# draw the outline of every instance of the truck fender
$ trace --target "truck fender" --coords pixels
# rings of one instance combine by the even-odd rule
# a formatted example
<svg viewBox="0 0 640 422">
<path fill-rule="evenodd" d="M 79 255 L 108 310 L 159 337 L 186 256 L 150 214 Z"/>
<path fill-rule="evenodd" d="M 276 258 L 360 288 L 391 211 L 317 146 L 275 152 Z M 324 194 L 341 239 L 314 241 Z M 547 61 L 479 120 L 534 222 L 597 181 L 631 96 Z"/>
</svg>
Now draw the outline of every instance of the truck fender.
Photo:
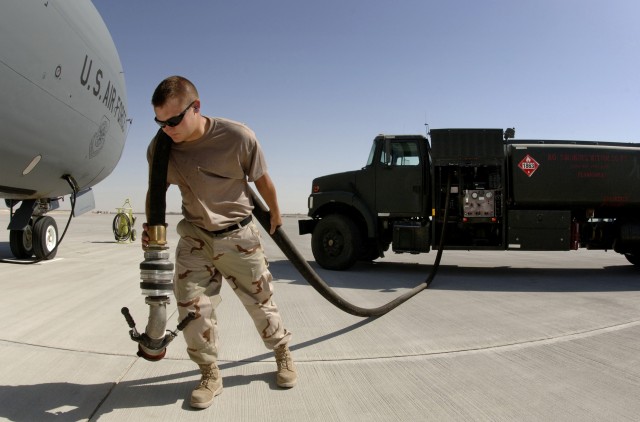
<svg viewBox="0 0 640 422">
<path fill-rule="evenodd" d="M 367 237 L 375 237 L 377 233 L 376 219 L 366 205 L 358 196 L 353 193 L 344 191 L 334 191 L 319 193 L 313 195 L 313 212 L 309 215 L 325 215 L 341 205 L 354 209 L 356 213 L 360 215 L 366 224 L 367 230 Z"/>
</svg>

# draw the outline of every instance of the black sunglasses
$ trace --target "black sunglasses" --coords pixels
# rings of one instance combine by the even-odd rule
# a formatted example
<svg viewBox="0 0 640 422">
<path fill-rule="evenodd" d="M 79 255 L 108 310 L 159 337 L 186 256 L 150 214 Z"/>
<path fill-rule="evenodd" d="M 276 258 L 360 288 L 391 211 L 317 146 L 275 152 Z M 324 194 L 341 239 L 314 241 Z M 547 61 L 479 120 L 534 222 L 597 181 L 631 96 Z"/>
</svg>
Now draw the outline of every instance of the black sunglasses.
<svg viewBox="0 0 640 422">
<path fill-rule="evenodd" d="M 184 117 L 184 116 L 188 110 L 192 107 L 196 100 L 194 100 L 187 106 L 183 112 L 176 116 L 174 116 L 164 121 L 158 120 L 157 117 L 154 117 L 155 122 L 162 128 L 166 127 L 164 126 L 174 127 L 180 124 Z"/>
</svg>

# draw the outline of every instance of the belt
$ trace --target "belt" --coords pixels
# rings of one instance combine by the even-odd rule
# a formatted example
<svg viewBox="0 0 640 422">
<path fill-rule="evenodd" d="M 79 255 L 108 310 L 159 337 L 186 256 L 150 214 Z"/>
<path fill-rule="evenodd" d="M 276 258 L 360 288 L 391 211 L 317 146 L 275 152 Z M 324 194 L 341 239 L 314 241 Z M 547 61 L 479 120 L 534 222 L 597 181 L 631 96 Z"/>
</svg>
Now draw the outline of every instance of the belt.
<svg viewBox="0 0 640 422">
<path fill-rule="evenodd" d="M 226 228 L 214 231 L 210 231 L 208 232 L 214 235 L 219 235 L 223 234 L 240 229 L 248 224 L 252 221 L 252 216 L 251 214 L 245 218 L 238 223 L 227 227 Z"/>
</svg>

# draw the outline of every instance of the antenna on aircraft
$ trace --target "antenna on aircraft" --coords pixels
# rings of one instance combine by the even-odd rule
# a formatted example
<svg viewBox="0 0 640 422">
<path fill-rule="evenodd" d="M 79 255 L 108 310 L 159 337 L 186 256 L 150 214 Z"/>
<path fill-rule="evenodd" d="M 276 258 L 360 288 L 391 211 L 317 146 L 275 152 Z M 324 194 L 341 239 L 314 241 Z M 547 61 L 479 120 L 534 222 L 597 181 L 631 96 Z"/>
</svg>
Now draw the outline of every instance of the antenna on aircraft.
<svg viewBox="0 0 640 422">
<path fill-rule="evenodd" d="M 132 118 L 127 118 L 126 121 L 128 123 L 126 132 L 125 137 L 126 140 L 128 137 L 128 133 L 132 124 L 133 120 Z"/>
</svg>

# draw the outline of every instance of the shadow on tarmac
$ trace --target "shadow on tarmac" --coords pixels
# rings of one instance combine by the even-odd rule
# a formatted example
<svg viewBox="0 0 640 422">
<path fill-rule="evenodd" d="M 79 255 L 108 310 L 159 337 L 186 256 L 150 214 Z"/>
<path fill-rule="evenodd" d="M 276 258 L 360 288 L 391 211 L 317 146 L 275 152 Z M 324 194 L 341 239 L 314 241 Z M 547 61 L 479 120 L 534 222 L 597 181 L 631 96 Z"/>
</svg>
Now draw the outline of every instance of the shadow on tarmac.
<svg viewBox="0 0 640 422">
<path fill-rule="evenodd" d="M 640 270 L 632 265 L 620 265 L 597 268 L 516 268 L 508 266 L 480 267 L 449 265 L 441 265 L 429 289 L 438 290 L 492 291 L 509 292 L 579 292 L 640 291 L 640 284 L 637 280 Z M 309 261 L 310 265 L 324 280 L 332 288 L 364 289 L 392 293 L 411 288 L 425 281 L 433 266 L 416 263 L 382 262 L 358 263 L 349 271 L 332 271 L 323 269 L 314 261 Z M 295 284 L 306 285 L 308 284 L 288 260 L 270 261 L 270 269 L 276 279 L 285 280 Z M 10 250 L 9 242 L 0 242 L 0 259 L 15 260 Z M 118 243 L 113 241 L 91 243 Z"/>
<path fill-rule="evenodd" d="M 574 268 L 514 268 L 506 266 L 494 267 L 462 267 L 455 265 L 441 265 L 429 289 L 439 290 L 491 291 L 508 292 L 581 292 L 640 291 L 638 279 L 639 270 L 631 265 L 624 265 L 599 268 L 578 269 Z M 432 266 L 408 263 L 359 263 L 348 271 L 331 271 L 320 268 L 314 261 L 308 262 L 331 288 L 361 289 L 391 292 L 412 288 L 423 282 L 430 273 Z M 294 267 L 286 260 L 270 262 L 270 269 L 276 279 L 283 279 L 296 284 L 306 285 L 307 283 Z"/>
</svg>

